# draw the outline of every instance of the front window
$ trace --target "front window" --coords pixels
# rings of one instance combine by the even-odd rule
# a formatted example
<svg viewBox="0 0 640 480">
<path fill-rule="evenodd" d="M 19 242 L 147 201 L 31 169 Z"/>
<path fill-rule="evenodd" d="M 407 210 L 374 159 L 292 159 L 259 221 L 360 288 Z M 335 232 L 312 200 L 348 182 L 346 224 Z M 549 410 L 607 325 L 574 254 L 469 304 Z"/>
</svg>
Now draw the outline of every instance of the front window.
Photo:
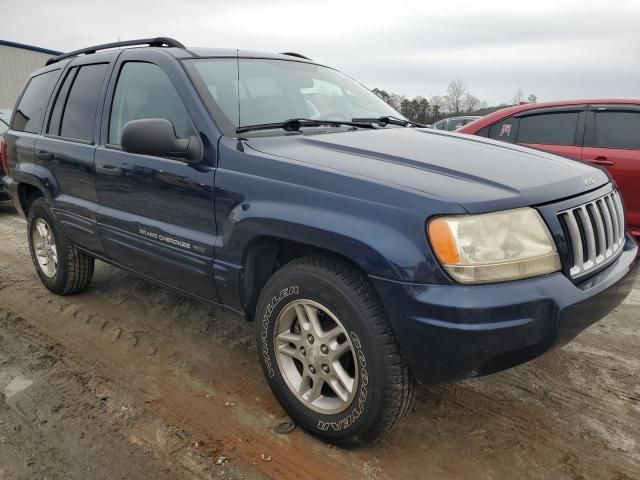
<svg viewBox="0 0 640 480">
<path fill-rule="evenodd" d="M 202 59 L 185 61 L 196 85 L 212 110 L 214 118 L 224 116 L 222 123 L 230 124 L 235 128 L 243 126 L 281 122 L 294 118 L 321 120 L 350 121 L 355 118 L 374 118 L 388 116 L 403 118 L 399 113 L 370 91 L 352 79 L 330 68 L 302 62 L 270 59 L 245 59 L 228 58 L 224 59 Z"/>
</svg>

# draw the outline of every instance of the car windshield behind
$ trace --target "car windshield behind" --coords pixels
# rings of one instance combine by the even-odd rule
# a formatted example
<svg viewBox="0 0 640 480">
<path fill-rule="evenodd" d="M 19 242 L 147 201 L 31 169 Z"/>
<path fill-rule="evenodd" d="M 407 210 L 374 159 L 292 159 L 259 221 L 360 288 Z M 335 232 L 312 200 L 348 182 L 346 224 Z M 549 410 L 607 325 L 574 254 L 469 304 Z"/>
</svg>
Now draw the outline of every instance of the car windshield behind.
<svg viewBox="0 0 640 480">
<path fill-rule="evenodd" d="M 365 87 L 343 74 L 330 68 L 304 62 L 271 59 L 217 58 L 185 61 L 194 81 L 217 120 L 222 116 L 234 132 L 236 127 L 283 122 L 295 118 L 319 120 L 350 121 L 355 118 L 374 118 L 386 116 L 405 118 Z"/>
</svg>

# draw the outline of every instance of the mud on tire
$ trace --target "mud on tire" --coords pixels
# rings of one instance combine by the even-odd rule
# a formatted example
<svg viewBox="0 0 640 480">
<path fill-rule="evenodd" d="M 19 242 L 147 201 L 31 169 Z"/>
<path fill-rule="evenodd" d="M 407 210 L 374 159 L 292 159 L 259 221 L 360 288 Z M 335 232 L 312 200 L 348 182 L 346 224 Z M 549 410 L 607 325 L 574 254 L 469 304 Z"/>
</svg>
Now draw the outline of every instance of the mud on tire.
<svg viewBox="0 0 640 480">
<path fill-rule="evenodd" d="M 298 425 L 324 440 L 343 446 L 357 446 L 375 441 L 392 428 L 409 410 L 413 402 L 415 383 L 402 356 L 396 339 L 379 298 L 365 274 L 345 260 L 331 256 L 319 255 L 301 258 L 285 265 L 270 278 L 260 295 L 255 316 L 259 354 L 264 373 L 273 392 L 285 409 Z M 340 403 L 331 399 L 332 389 L 323 385 L 321 401 L 325 401 L 322 408 L 308 402 L 314 395 L 306 396 L 299 393 L 306 388 L 303 378 L 297 389 L 290 377 L 314 376 L 304 370 L 315 366 L 314 373 L 326 366 L 318 346 L 305 340 L 308 333 L 299 326 L 306 322 L 307 313 L 296 314 L 294 325 L 289 331 L 290 319 L 285 322 L 284 343 L 278 332 L 282 331 L 282 322 L 292 308 L 301 305 L 322 306 L 315 319 L 333 315 L 344 328 L 345 334 L 341 344 L 334 342 L 335 349 L 349 340 L 355 365 L 350 365 L 348 352 L 346 364 L 343 355 L 336 369 L 356 372 L 352 381 L 355 391 L 342 402 L 342 408 L 328 408 Z M 337 393 L 339 388 L 332 392 L 338 400 L 343 399 Z M 334 380 L 325 379 L 324 383 L 332 385 Z M 295 357 L 293 363 L 287 360 L 288 356 Z M 280 354 L 280 349 L 286 350 L 286 355 Z M 328 353 L 326 345 L 322 344 L 323 350 Z M 314 386 L 316 380 L 307 380 Z M 314 389 L 309 386 L 307 393 Z M 289 337 L 293 341 L 287 345 Z M 304 350 L 305 357 L 299 351 Z"/>
<path fill-rule="evenodd" d="M 59 295 L 66 295 L 76 293 L 85 289 L 91 281 L 94 270 L 94 258 L 79 250 L 63 233 L 43 198 L 39 198 L 34 201 L 29 211 L 28 221 L 28 241 L 32 259 L 38 276 L 47 289 Z M 57 264 L 53 275 L 47 275 L 38 261 L 34 239 L 37 235 L 35 231 L 39 219 L 44 220 L 51 231 L 57 252 Z"/>
</svg>

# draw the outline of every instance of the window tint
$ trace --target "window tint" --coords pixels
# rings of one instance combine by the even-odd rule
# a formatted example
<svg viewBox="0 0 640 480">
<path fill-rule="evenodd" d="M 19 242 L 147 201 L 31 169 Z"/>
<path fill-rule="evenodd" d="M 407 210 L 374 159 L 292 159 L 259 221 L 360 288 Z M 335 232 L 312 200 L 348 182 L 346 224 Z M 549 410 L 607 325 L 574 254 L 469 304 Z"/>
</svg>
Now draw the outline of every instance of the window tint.
<svg viewBox="0 0 640 480">
<path fill-rule="evenodd" d="M 182 138 L 186 137 L 192 128 L 190 119 L 186 109 L 175 88 L 168 77 L 161 68 L 153 64 L 138 62 L 129 62 L 124 64 L 120 74 L 114 95 L 111 112 L 109 132 L 109 144 L 119 145 L 121 141 L 122 131 L 125 125 L 132 120 L 151 118 L 163 118 L 172 122 L 177 136 Z"/>
<path fill-rule="evenodd" d="M 98 98 L 107 70 L 108 64 L 97 64 L 81 66 L 71 86 L 62 117 L 59 136 L 69 138 L 92 141 L 95 122 Z"/>
<path fill-rule="evenodd" d="M 530 143 L 564 145 L 573 145 L 579 112 L 568 112 L 566 113 L 555 113 L 534 115 L 521 118 L 517 138 L 518 143 Z"/>
<path fill-rule="evenodd" d="M 31 78 L 21 99 L 13 119 L 12 129 L 32 133 L 40 133 L 46 107 L 54 86 L 59 74 L 59 70 L 55 70 Z"/>
<path fill-rule="evenodd" d="M 500 140 L 505 142 L 514 143 L 516 140 L 518 133 L 519 118 L 508 118 L 503 120 L 492 125 L 489 130 L 489 137 L 493 139 Z"/>
<path fill-rule="evenodd" d="M 636 149 L 640 149 L 640 112 L 612 112 L 595 112 L 596 137 L 595 140 L 596 146 L 606 148 Z"/>
<path fill-rule="evenodd" d="M 47 131 L 48 134 L 59 136 L 60 134 L 60 127 L 64 106 L 72 83 L 77 72 L 77 67 L 74 67 L 69 70 L 57 94 L 49 121 L 49 125 Z"/>
<path fill-rule="evenodd" d="M 0 136 L 1 136 L 8 130 L 8 126 L 5 122 L 0 119 Z"/>
</svg>

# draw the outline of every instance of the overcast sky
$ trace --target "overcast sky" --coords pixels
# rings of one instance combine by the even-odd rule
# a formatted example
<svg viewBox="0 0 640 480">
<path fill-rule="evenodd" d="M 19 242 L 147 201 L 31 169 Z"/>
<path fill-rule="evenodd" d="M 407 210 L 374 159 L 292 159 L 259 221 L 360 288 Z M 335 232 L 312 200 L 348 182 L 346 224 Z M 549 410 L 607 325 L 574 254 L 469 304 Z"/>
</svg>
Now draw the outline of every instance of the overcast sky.
<svg viewBox="0 0 640 480">
<path fill-rule="evenodd" d="M 116 40 L 154 36 L 171 36 L 190 46 L 227 47 L 275 52 L 296 51 L 350 74 L 370 88 L 377 87 L 402 94 L 427 96 L 444 94 L 450 80 L 459 79 L 475 95 L 491 104 L 509 102 L 518 88 L 537 95 L 539 100 L 607 96 L 640 96 L 640 1 L 506 0 L 377 1 L 291 0 L 226 1 L 215 0 L 133 1 L 111 0 L 93 3 L 89 0 L 12 0 L 10 8 L 3 8 L 0 38 L 64 51 Z"/>
</svg>

